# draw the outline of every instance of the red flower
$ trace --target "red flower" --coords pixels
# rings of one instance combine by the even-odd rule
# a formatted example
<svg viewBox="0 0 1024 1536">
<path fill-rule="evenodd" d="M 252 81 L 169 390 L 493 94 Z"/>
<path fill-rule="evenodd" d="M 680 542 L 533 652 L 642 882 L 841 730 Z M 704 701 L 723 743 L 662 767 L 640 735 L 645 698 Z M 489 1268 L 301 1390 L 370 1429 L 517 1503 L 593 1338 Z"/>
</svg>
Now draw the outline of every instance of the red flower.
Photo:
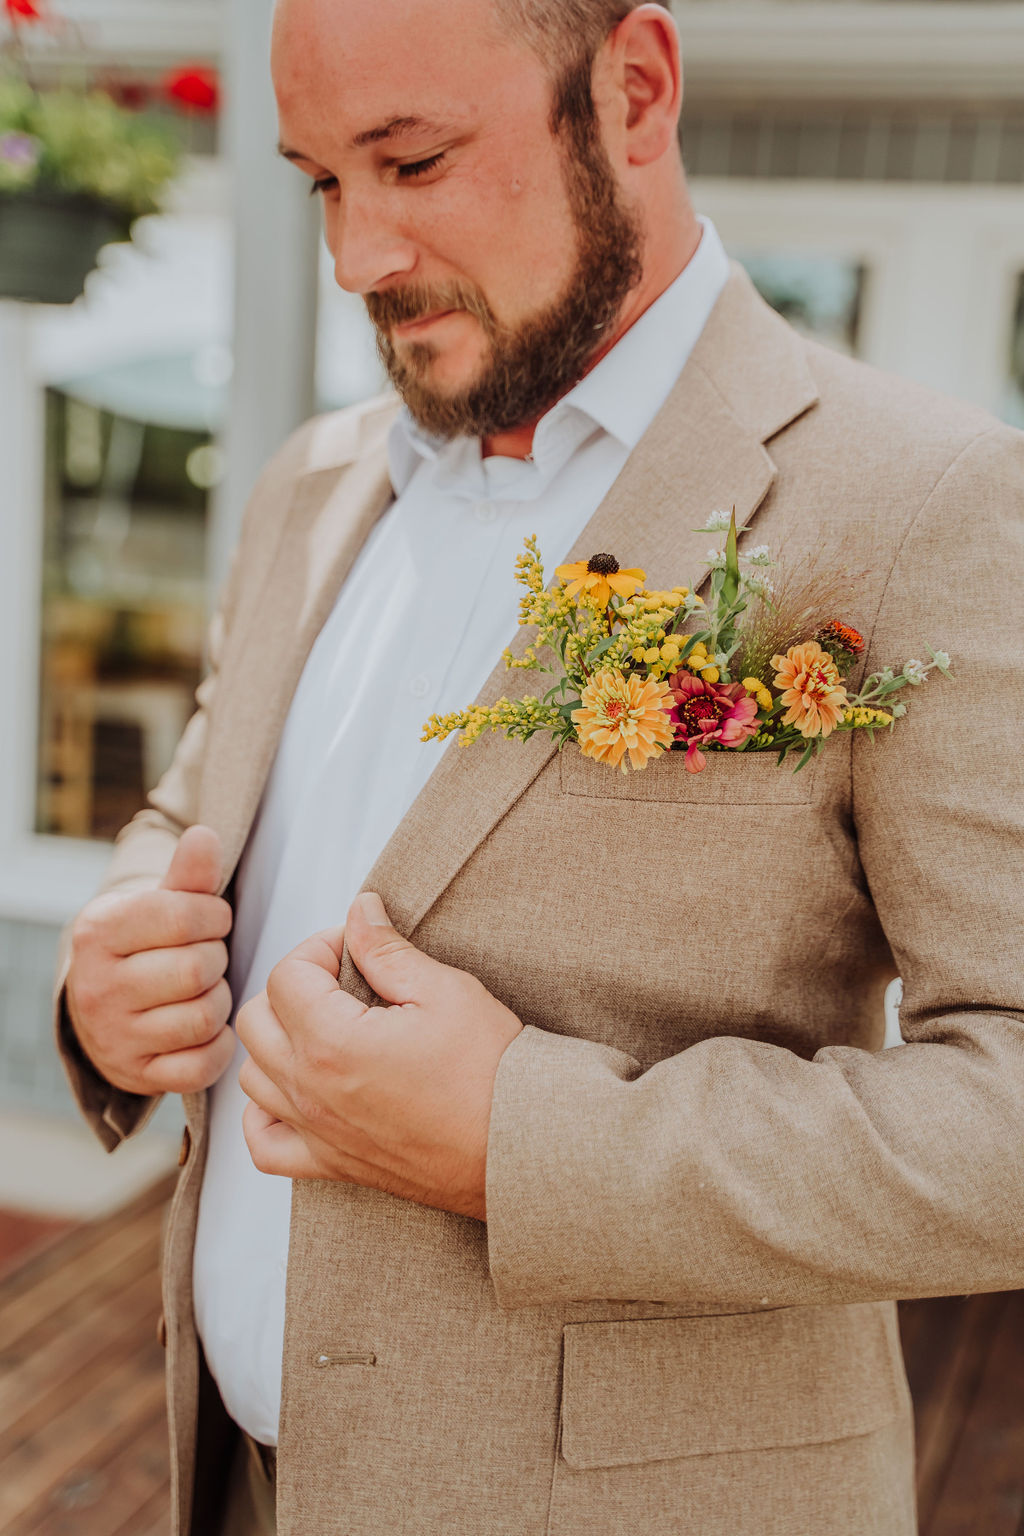
<svg viewBox="0 0 1024 1536">
<path fill-rule="evenodd" d="M 203 66 L 193 66 L 173 74 L 165 83 L 165 90 L 169 99 L 188 112 L 210 116 L 217 114 L 220 102 L 220 89 L 219 76 L 214 69 Z"/>
<path fill-rule="evenodd" d="M 833 620 L 817 633 L 814 637 L 823 648 L 831 653 L 837 650 L 846 652 L 855 657 L 859 657 L 863 653 L 865 644 L 864 639 L 855 629 L 838 620 Z"/>
<path fill-rule="evenodd" d="M 716 742 L 724 747 L 735 747 L 756 733 L 758 707 L 755 700 L 747 696 L 742 684 L 713 684 L 680 670 L 668 680 L 675 706 L 668 712 L 676 725 L 676 741 L 687 742 L 686 769 L 693 773 L 701 772 L 707 761 L 699 748 Z"/>
<path fill-rule="evenodd" d="M 25 21 L 43 21 L 43 13 L 36 0 L 4 0 L 4 6 L 8 19 L 13 26 Z"/>
<path fill-rule="evenodd" d="M 100 81 L 100 88 L 121 108 L 128 111 L 142 111 L 149 104 L 152 94 L 151 87 L 144 81 L 112 78 Z"/>
</svg>

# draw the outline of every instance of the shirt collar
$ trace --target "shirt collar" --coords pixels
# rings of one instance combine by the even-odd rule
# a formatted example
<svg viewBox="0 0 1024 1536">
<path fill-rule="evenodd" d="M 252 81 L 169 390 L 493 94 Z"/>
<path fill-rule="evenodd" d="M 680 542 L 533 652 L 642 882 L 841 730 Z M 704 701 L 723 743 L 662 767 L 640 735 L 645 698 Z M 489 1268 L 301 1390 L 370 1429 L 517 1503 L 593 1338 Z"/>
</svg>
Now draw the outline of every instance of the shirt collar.
<svg viewBox="0 0 1024 1536">
<path fill-rule="evenodd" d="M 694 256 L 673 283 L 650 305 L 608 354 L 540 420 L 535 434 L 533 464 L 547 480 L 596 429 L 603 430 L 632 452 L 652 423 L 684 367 L 729 276 L 728 258 L 712 222 L 702 217 L 702 237 Z M 516 461 L 481 460 L 479 440 L 466 438 L 443 441 L 422 431 L 403 408 L 392 429 L 389 444 L 391 480 L 400 495 L 424 462 L 434 464 L 436 477 L 450 487 L 463 480 L 480 481 L 482 470 L 490 469 L 488 481 L 508 479 L 510 491 L 517 476 Z M 500 494 L 499 486 L 492 485 L 490 494 Z"/>
</svg>

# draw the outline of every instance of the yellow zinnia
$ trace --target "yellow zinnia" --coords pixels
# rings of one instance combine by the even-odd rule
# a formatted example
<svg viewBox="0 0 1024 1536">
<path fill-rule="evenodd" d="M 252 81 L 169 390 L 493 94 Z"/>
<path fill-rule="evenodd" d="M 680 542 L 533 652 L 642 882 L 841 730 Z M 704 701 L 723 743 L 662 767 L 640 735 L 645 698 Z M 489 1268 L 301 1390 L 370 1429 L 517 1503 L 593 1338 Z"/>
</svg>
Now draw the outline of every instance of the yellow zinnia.
<svg viewBox="0 0 1024 1536">
<path fill-rule="evenodd" d="M 613 592 L 626 600 L 633 597 L 645 580 L 645 572 L 638 569 L 621 570 L 616 559 L 611 555 L 600 553 L 586 560 L 558 567 L 555 574 L 567 589 L 567 596 L 574 597 L 583 590 L 597 608 L 608 607 Z"/>
<path fill-rule="evenodd" d="M 634 675 L 627 677 L 618 671 L 606 670 L 595 675 L 581 694 L 581 707 L 572 714 L 583 754 L 627 772 L 630 765 L 635 769 L 643 769 L 649 760 L 660 756 L 673 742 L 675 727 L 665 705 L 666 697 L 670 708 L 672 702 L 667 682 L 643 680 Z"/>
</svg>

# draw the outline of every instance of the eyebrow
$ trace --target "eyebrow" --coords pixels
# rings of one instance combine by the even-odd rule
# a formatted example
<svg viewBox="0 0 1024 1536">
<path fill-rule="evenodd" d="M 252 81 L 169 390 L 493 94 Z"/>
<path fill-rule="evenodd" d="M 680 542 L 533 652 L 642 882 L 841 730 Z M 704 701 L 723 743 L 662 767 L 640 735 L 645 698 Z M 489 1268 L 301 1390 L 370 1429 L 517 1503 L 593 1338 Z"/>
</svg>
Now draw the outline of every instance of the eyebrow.
<svg viewBox="0 0 1024 1536">
<path fill-rule="evenodd" d="M 424 131 L 444 131 L 445 125 L 417 116 L 396 116 L 377 126 L 357 134 L 351 141 L 352 148 L 360 148 Z M 277 150 L 286 160 L 316 162 L 316 157 L 280 143 Z"/>
</svg>

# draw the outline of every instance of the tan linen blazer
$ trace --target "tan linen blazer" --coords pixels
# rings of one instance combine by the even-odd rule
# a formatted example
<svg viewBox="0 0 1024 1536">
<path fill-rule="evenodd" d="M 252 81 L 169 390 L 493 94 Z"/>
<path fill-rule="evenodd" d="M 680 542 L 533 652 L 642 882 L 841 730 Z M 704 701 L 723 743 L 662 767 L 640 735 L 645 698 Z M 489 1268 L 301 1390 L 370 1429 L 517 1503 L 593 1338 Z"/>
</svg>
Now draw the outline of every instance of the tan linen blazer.
<svg viewBox="0 0 1024 1536">
<path fill-rule="evenodd" d="M 1024 1285 L 1024 1046 L 1020 916 L 1024 904 L 1020 778 L 1024 684 L 1020 630 L 1024 438 L 979 412 L 877 373 L 801 339 L 767 308 L 737 269 L 667 403 L 578 543 L 575 558 L 609 550 L 662 586 L 705 573 L 708 513 L 734 503 L 751 541 L 857 575 L 857 601 L 841 615 L 866 633 L 870 669 L 920 654 L 924 641 L 953 653 L 957 680 L 927 682 L 893 737 L 842 739 L 797 776 L 767 756 L 718 756 L 696 777 L 676 753 L 626 777 L 542 741 L 451 746 L 369 877 L 400 929 L 431 955 L 476 974 L 527 1026 L 500 1065 L 490 1133 L 487 1225 L 344 1185 L 299 1181 L 294 1189 L 279 1468 L 282 1536 L 655 1536 L 907 1536 L 915 1529 L 911 1415 L 892 1299 Z M 109 886 L 153 885 L 185 826 L 204 821 L 225 839 L 227 886 L 243 849 L 304 660 L 366 535 L 390 499 L 384 446 L 393 403 L 314 421 L 271 464 L 253 500 L 214 636 L 213 666 L 173 767 L 117 845 Z M 186 1101 L 191 1147 L 169 1222 L 165 1280 L 177 1534 L 191 1529 L 201 1371 L 190 1300 L 193 1238 L 207 1142 L 205 1098 Z M 64 1032 L 64 1050 L 85 1111 L 108 1147 L 139 1127 L 151 1107 L 98 1081 Z M 903 977 L 905 1047 L 882 1052 L 884 988 Z M 509 686 L 499 661 L 483 699 Z M 198 1453 L 210 1461 L 213 1430 L 199 1428 Z M 343 984 L 368 996 L 346 958 Z"/>
</svg>

